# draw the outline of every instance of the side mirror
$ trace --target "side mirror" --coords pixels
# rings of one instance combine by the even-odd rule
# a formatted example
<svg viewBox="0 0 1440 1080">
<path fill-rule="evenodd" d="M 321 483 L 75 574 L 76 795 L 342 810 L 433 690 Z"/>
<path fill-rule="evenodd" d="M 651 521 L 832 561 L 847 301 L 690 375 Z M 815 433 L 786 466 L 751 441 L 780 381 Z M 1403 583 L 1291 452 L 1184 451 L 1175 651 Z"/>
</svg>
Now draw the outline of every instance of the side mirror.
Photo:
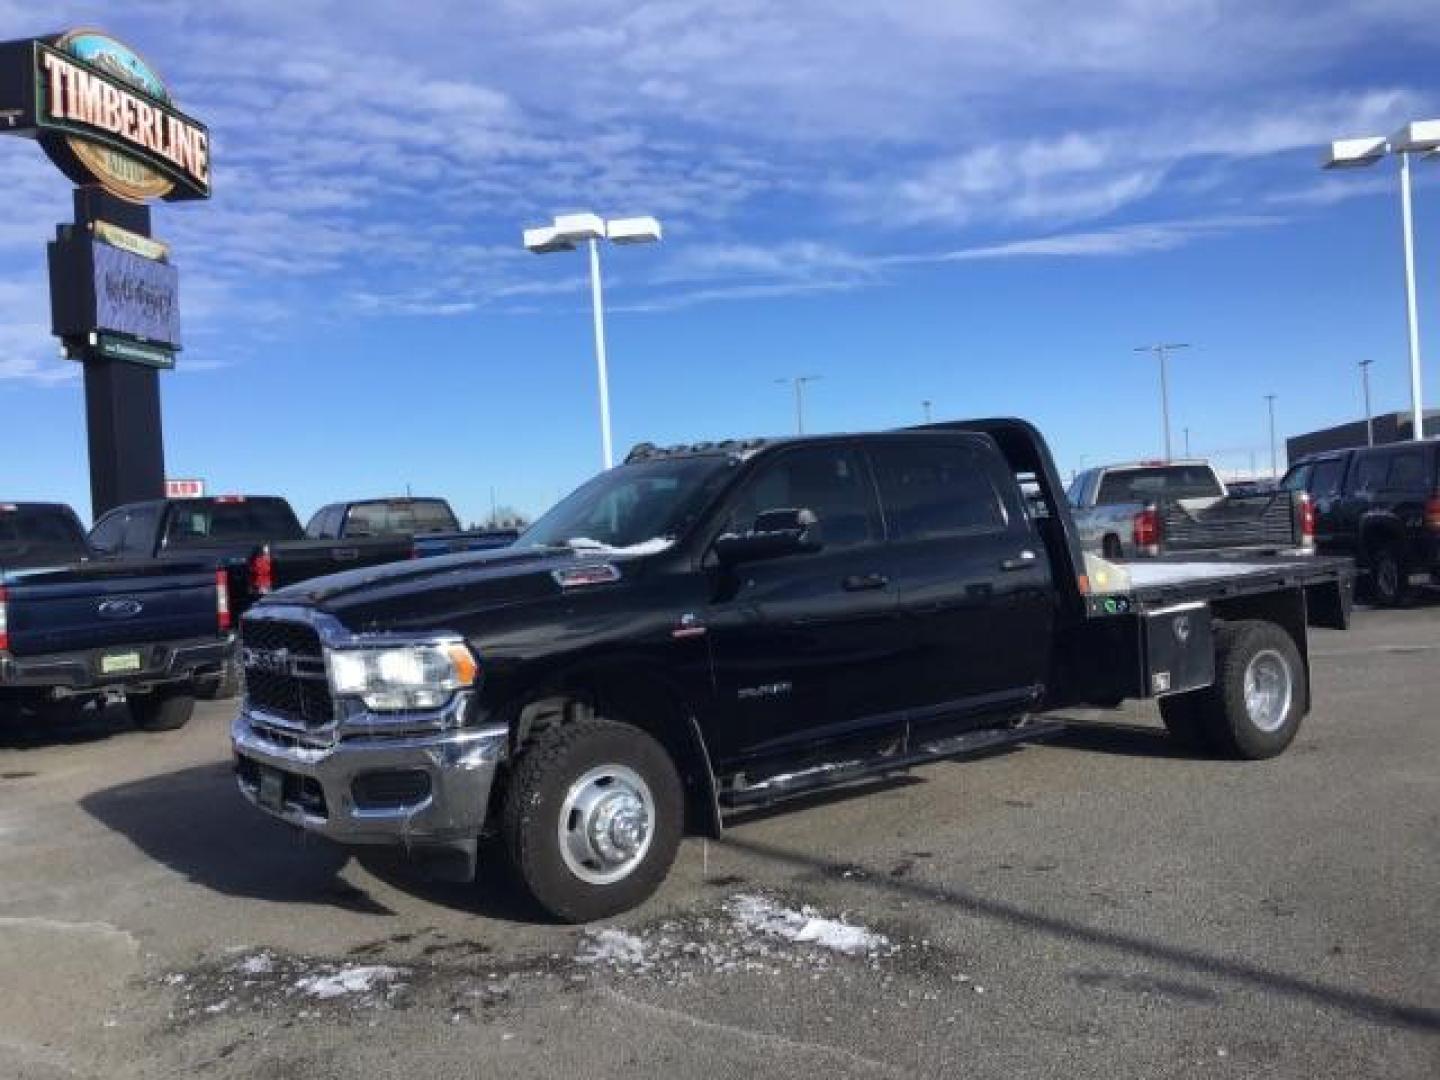
<svg viewBox="0 0 1440 1080">
<path fill-rule="evenodd" d="M 744 534 L 727 533 L 717 538 L 713 549 L 722 565 L 733 565 L 802 553 L 818 551 L 822 546 L 819 520 L 812 510 L 805 509 L 772 509 L 758 515 L 751 530 Z"/>
</svg>

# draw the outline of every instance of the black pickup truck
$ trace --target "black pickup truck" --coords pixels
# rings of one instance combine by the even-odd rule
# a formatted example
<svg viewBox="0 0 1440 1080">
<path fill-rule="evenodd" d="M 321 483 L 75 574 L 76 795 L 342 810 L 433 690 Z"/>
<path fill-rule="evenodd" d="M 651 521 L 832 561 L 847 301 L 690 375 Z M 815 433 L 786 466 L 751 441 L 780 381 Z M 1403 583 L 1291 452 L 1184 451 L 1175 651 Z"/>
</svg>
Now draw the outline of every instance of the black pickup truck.
<svg viewBox="0 0 1440 1080">
<path fill-rule="evenodd" d="M 516 529 L 462 530 L 458 519 L 447 501 L 441 498 L 405 496 L 332 503 L 317 511 L 306 526 L 306 534 L 310 539 L 341 540 L 382 536 L 411 538 L 411 555 L 416 558 L 503 547 L 513 542 L 519 534 Z"/>
<path fill-rule="evenodd" d="M 1319 453 L 1296 461 L 1280 484 L 1287 491 L 1305 493 L 1314 503 L 1316 539 L 1320 552 L 1354 557 L 1365 576 L 1362 580 L 1375 600 L 1383 606 L 1400 606 L 1407 601 L 1416 575 L 1424 574 L 1440 582 L 1440 440 L 1428 440 Z"/>
<path fill-rule="evenodd" d="M 92 698 L 125 696 L 137 725 L 154 730 L 179 727 L 189 719 L 197 692 L 219 679 L 233 648 L 226 578 L 209 559 L 199 558 L 162 565 L 152 561 L 101 563 L 90 561 L 84 530 L 72 509 L 57 503 L 0 503 L 0 706 L 11 712 L 50 713 Z"/>
<path fill-rule="evenodd" d="M 886 433 L 637 448 L 624 464 L 579 487 L 505 550 L 438 558 L 324 578 L 266 597 L 242 621 L 246 692 L 231 733 L 240 791 L 272 816 L 345 843 L 401 845 L 441 875 L 474 876 L 478 836 L 499 833 L 526 888 L 548 912 L 566 920 L 592 920 L 636 905 L 662 882 L 686 827 L 717 835 L 726 811 L 1044 736 L 1064 725 L 1034 716 L 1063 707 L 1157 696 L 1169 730 L 1191 744 L 1232 758 L 1268 758 L 1286 749 L 1310 706 L 1307 625 L 1347 626 L 1352 572 L 1345 561 L 1286 557 L 1120 564 L 1082 553 L 1050 454 L 1038 430 L 1005 418 Z"/>
</svg>

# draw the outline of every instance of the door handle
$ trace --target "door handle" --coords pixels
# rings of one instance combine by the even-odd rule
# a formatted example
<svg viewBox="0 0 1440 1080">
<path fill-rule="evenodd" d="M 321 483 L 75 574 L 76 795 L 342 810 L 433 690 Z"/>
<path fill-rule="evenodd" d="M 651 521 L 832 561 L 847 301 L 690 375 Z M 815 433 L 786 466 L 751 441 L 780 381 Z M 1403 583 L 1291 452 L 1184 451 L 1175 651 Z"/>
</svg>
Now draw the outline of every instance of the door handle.
<svg viewBox="0 0 1440 1080">
<path fill-rule="evenodd" d="M 1003 559 L 1000 563 L 1000 570 L 1005 571 L 1016 571 L 1026 569 L 1034 565 L 1036 561 L 1036 553 L 1028 549 L 1021 551 L 1017 557 Z"/>
<path fill-rule="evenodd" d="M 874 573 L 850 575 L 842 579 L 842 588 L 848 591 L 865 591 L 885 588 L 889 583 L 888 577 L 881 573 Z"/>
</svg>

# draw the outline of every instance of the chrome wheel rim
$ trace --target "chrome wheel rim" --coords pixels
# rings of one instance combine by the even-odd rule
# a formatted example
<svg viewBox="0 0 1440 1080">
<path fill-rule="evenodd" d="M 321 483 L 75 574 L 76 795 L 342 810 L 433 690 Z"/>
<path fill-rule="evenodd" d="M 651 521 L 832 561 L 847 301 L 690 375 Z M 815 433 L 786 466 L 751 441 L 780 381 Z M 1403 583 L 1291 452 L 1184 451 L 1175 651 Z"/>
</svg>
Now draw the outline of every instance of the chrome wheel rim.
<svg viewBox="0 0 1440 1080">
<path fill-rule="evenodd" d="M 1274 650 L 1262 650 L 1250 659 L 1245 671 L 1244 682 L 1244 694 L 1247 713 L 1254 726 L 1263 732 L 1272 733 L 1281 728 L 1288 717 L 1293 697 L 1293 681 L 1289 664 L 1281 654 Z"/>
<path fill-rule="evenodd" d="M 599 885 L 612 884 L 626 877 L 644 860 L 653 840 L 654 799 L 648 786 L 635 770 L 616 764 L 606 764 L 588 770 L 570 786 L 561 808 L 558 832 L 561 855 L 568 869 L 583 881 Z"/>
</svg>

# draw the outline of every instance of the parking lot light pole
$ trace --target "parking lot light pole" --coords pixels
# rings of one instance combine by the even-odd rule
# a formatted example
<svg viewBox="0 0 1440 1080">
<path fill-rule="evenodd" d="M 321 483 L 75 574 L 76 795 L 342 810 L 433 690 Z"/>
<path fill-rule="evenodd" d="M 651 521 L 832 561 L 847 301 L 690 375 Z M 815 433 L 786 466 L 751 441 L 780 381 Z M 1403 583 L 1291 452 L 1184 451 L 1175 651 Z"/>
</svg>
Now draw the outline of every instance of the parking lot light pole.
<svg viewBox="0 0 1440 1080">
<path fill-rule="evenodd" d="M 929 399 L 921 401 L 925 423 L 928 424 L 932 422 L 932 403 Z"/>
<path fill-rule="evenodd" d="M 1359 362 L 1359 367 L 1361 372 L 1367 439 L 1367 446 L 1374 447 L 1374 438 L 1370 386 L 1368 370 L 1374 359 L 1367 359 Z"/>
<path fill-rule="evenodd" d="M 575 250 L 577 244 L 584 242 L 588 247 L 593 324 L 598 378 L 603 460 L 606 470 L 613 466 L 607 359 L 604 329 L 603 298 L 599 243 L 604 238 L 616 244 L 652 243 L 661 240 L 661 226 L 655 218 L 648 217 L 605 220 L 589 212 L 557 216 L 552 225 L 523 230 L 524 246 L 533 253 L 542 254 Z"/>
<path fill-rule="evenodd" d="M 1135 352 L 1148 352 L 1158 357 L 1160 368 L 1162 419 L 1164 442 L 1164 460 L 1168 463 L 1172 458 L 1167 365 L 1169 352 L 1190 347 L 1187 343 L 1156 343 L 1158 344 L 1136 347 Z"/>
<path fill-rule="evenodd" d="M 1275 418 L 1275 402 L 1277 395 L 1272 393 L 1264 396 L 1268 404 L 1271 467 L 1272 479 L 1278 478 L 1278 463 Z"/>
<path fill-rule="evenodd" d="M 1426 159 L 1435 159 L 1440 143 L 1440 119 L 1409 123 L 1389 138 L 1373 136 L 1332 141 L 1322 159 L 1322 166 L 1327 169 L 1365 167 L 1375 164 L 1388 154 L 1398 157 L 1399 169 L 1407 322 L 1411 379 L 1412 437 L 1418 441 L 1424 438 L 1423 394 L 1414 261 L 1414 247 L 1410 160 L 1417 153 Z"/>
<path fill-rule="evenodd" d="M 817 381 L 823 377 L 816 374 L 775 379 L 775 383 L 783 385 L 788 384 L 793 385 L 794 390 L 796 414 L 796 426 L 797 434 L 805 434 L 804 415 L 804 388 L 807 383 Z"/>
</svg>

